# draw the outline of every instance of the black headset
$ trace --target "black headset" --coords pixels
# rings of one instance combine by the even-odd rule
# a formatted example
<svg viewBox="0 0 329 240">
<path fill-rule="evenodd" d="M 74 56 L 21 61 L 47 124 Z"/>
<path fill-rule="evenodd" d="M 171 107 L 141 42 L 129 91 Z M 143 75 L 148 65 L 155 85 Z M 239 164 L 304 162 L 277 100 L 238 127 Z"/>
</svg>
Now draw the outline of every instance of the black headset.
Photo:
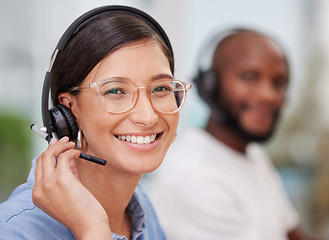
<svg viewBox="0 0 329 240">
<path fill-rule="evenodd" d="M 235 28 L 227 30 L 221 31 L 210 37 L 201 48 L 197 57 L 197 71 L 193 78 L 193 81 L 197 87 L 197 90 L 200 97 L 208 104 L 217 120 L 222 122 L 226 119 L 226 115 L 217 105 L 217 101 L 219 97 L 219 87 L 218 83 L 219 81 L 219 77 L 214 71 L 212 66 L 214 53 L 218 45 L 225 39 L 230 36 L 245 30 L 250 30 L 245 28 Z"/>
<path fill-rule="evenodd" d="M 219 32 L 213 36 L 208 40 L 206 42 L 200 50 L 197 59 L 197 71 L 192 81 L 196 84 L 200 97 L 210 105 L 215 104 L 218 96 L 218 77 L 212 68 L 213 56 L 216 48 L 222 41 L 224 39 L 230 36 L 243 30 L 245 30 L 241 28 L 235 28 L 233 29 Z"/>
<path fill-rule="evenodd" d="M 70 140 L 74 140 L 77 138 L 78 128 L 73 115 L 69 108 L 60 104 L 49 109 L 49 96 L 52 78 L 53 77 L 52 68 L 57 56 L 65 47 L 68 41 L 74 34 L 77 29 L 84 23 L 92 17 L 103 12 L 124 12 L 139 18 L 146 22 L 162 39 L 165 43 L 173 56 L 173 51 L 168 37 L 160 25 L 150 16 L 144 12 L 135 8 L 129 7 L 127 6 L 114 5 L 110 6 L 105 6 L 94 9 L 82 15 L 73 22 L 64 33 L 60 39 L 52 56 L 49 69 L 46 73 L 43 86 L 42 99 L 41 103 L 43 123 L 46 129 L 47 133 L 52 136 L 53 131 L 58 139 L 64 136 L 68 136 Z"/>
</svg>

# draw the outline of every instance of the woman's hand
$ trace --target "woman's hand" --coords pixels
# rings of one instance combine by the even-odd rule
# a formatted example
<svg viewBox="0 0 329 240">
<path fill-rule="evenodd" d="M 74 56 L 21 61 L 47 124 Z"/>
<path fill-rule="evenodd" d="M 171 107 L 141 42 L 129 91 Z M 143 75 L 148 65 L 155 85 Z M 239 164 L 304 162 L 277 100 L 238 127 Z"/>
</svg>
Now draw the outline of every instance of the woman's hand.
<svg viewBox="0 0 329 240">
<path fill-rule="evenodd" d="M 32 197 L 34 204 L 49 215 L 69 228 L 77 239 L 112 239 L 108 218 L 104 208 L 85 186 L 81 183 L 77 169 L 76 164 L 74 159 L 79 157 L 80 151 L 74 149 L 76 144 L 69 142 L 69 138 L 65 137 L 58 141 L 53 138 L 46 151 L 37 159 L 35 175 L 35 184 L 33 190 Z"/>
</svg>

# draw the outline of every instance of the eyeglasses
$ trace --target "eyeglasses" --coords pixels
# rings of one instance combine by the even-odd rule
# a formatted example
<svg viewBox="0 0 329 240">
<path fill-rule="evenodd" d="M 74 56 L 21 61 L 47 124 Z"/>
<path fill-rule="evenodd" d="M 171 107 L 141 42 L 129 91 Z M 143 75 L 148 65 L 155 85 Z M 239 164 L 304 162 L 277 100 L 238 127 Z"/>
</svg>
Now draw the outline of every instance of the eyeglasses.
<svg viewBox="0 0 329 240">
<path fill-rule="evenodd" d="M 134 108 L 138 100 L 141 89 L 146 89 L 150 102 L 154 109 L 161 113 L 168 114 L 174 113 L 180 110 L 184 103 L 186 98 L 187 92 L 191 89 L 191 85 L 182 81 L 174 80 L 170 79 L 166 80 L 157 81 L 153 84 L 147 87 L 139 87 L 135 84 L 118 78 L 111 78 L 99 82 L 95 82 L 85 86 L 80 86 L 72 88 L 70 92 L 91 88 L 96 89 L 100 103 L 105 110 L 110 113 L 124 113 Z"/>
</svg>

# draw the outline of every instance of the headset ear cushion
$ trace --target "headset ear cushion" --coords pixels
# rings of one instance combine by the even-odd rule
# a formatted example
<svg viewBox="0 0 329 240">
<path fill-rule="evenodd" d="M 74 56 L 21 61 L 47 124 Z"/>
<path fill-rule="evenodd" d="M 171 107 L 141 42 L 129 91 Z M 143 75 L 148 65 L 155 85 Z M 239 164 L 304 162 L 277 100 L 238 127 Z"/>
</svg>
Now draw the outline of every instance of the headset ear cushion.
<svg viewBox="0 0 329 240">
<path fill-rule="evenodd" d="M 218 87 L 217 84 L 217 79 L 216 75 L 213 70 L 209 69 L 210 70 L 202 71 L 200 70 L 197 75 L 194 79 L 194 81 L 197 87 L 199 95 L 203 99 L 208 103 L 212 103 L 213 104 L 216 102 L 217 98 Z"/>
<path fill-rule="evenodd" d="M 69 136 L 70 140 L 76 140 L 78 131 L 78 128 L 76 123 L 75 118 L 72 113 L 70 109 L 64 105 L 61 104 L 56 107 L 60 110 L 64 117 L 68 126 L 69 132 L 70 132 Z"/>
<path fill-rule="evenodd" d="M 78 131 L 78 128 L 74 117 L 72 113 L 69 108 L 64 105 L 60 104 L 50 110 L 51 120 L 52 124 L 54 127 L 54 131 L 58 139 L 63 138 L 61 137 L 67 136 L 72 140 L 76 140 Z"/>
</svg>

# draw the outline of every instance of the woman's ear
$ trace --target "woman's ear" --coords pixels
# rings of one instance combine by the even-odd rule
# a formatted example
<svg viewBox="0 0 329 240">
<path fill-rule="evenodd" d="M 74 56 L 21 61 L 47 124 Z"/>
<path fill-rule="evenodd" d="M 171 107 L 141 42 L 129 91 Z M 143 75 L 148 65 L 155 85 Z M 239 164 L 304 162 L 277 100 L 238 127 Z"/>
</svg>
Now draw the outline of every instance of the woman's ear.
<svg viewBox="0 0 329 240">
<path fill-rule="evenodd" d="M 76 106 L 76 98 L 69 93 L 65 92 L 66 93 L 60 93 L 58 96 L 58 100 L 60 104 L 64 105 L 68 108 L 69 108 L 73 115 L 76 120 L 78 119 L 77 115 L 78 117 Z"/>
<path fill-rule="evenodd" d="M 64 105 L 70 109 L 71 109 L 72 105 L 73 105 L 72 100 L 73 102 L 72 95 L 69 93 L 60 93 L 58 97 L 58 100 L 60 104 Z"/>
</svg>

